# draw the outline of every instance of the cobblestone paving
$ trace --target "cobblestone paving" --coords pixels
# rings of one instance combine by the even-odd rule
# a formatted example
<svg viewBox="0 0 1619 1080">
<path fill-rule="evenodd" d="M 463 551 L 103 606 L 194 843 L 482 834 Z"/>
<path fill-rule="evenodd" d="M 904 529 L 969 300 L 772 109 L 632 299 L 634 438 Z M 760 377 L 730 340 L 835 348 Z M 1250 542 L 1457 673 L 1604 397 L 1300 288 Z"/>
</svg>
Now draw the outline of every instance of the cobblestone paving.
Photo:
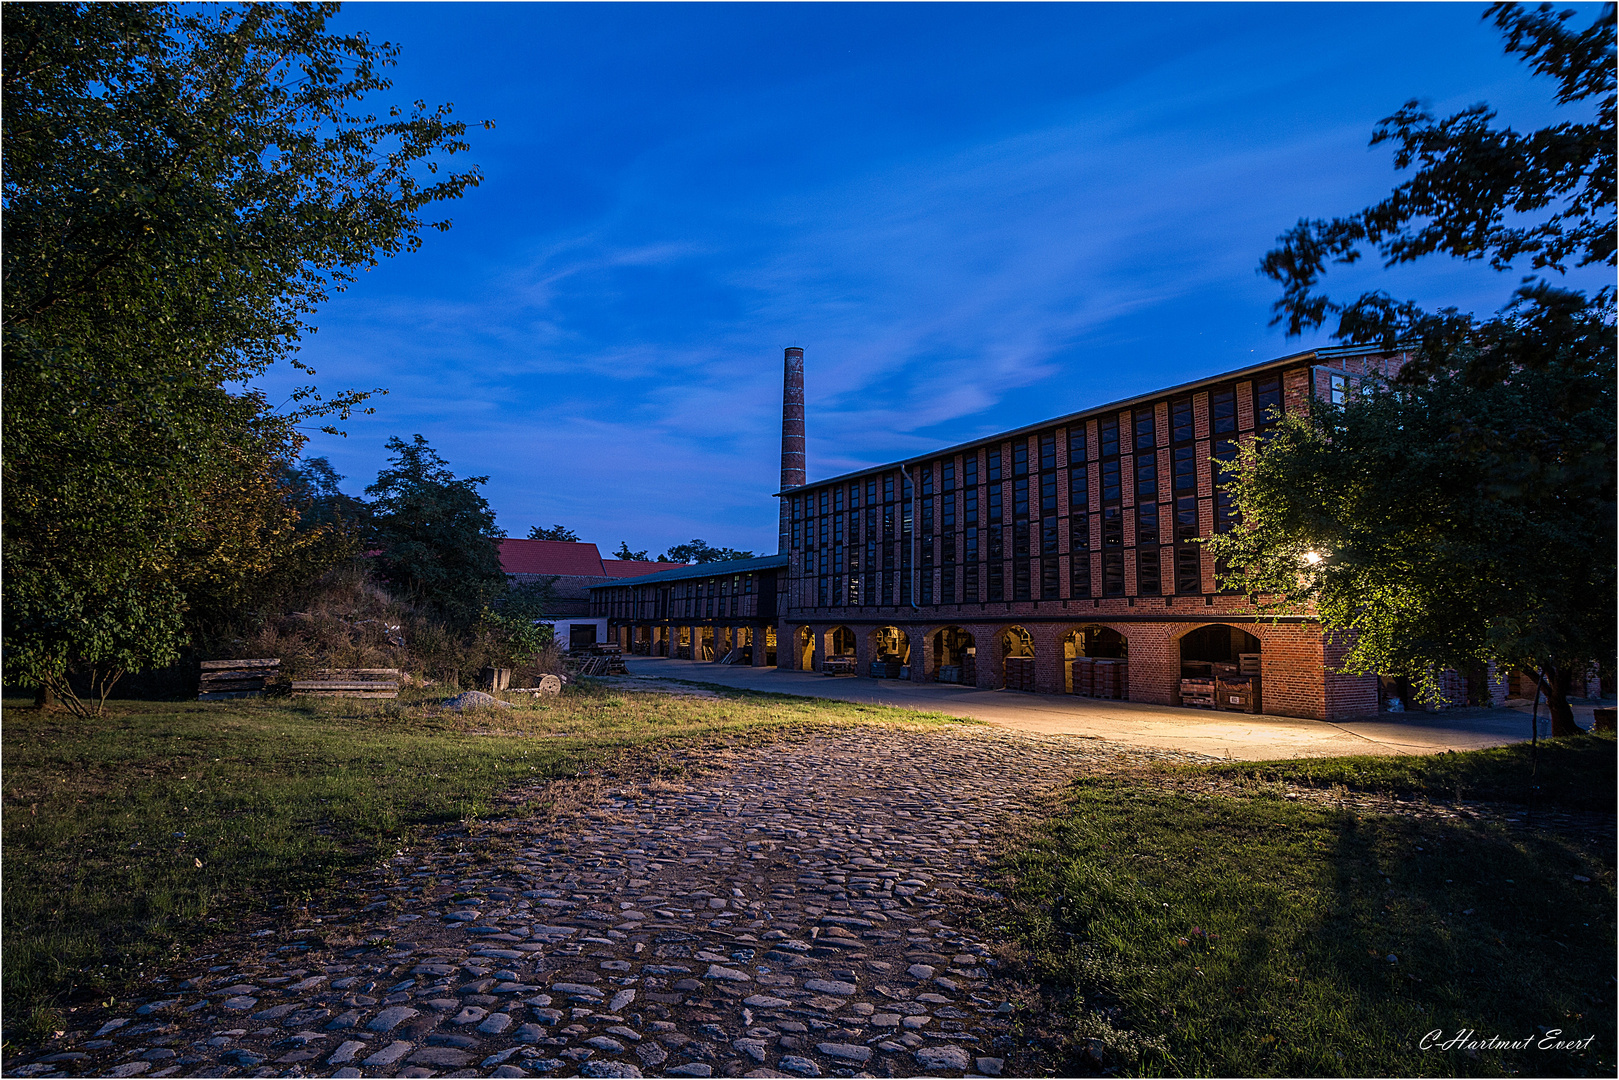
<svg viewBox="0 0 1619 1080">
<path fill-rule="evenodd" d="M 613 789 L 585 811 L 549 823 L 517 822 L 502 839 L 516 844 L 485 852 L 472 837 L 445 835 L 398 857 L 361 887 L 352 911 L 309 912 L 296 930 L 247 938 L 244 946 L 157 978 L 154 997 L 106 1011 L 81 1009 L 48 1054 L 6 1062 L 14 1076 L 771 1076 L 1016 1075 L 1030 1061 L 1012 1035 L 1017 989 L 998 977 L 992 949 L 960 917 L 992 834 L 1036 795 L 1079 770 L 1198 756 L 965 727 L 936 730 L 871 726 L 740 751 L 685 784 L 655 781 Z"/>
</svg>

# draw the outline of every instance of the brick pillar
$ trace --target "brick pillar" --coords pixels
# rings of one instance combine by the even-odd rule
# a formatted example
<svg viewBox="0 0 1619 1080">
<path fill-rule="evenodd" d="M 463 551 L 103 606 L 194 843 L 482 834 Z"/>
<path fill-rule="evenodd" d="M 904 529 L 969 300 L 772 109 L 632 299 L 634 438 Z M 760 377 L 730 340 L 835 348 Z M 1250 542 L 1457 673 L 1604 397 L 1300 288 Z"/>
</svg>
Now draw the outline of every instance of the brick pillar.
<svg viewBox="0 0 1619 1080">
<path fill-rule="evenodd" d="M 1035 623 L 1026 627 L 1030 632 L 1035 659 L 1035 683 L 1037 692 L 1044 694 L 1063 694 L 1066 689 L 1063 668 L 1063 653 L 1061 640 L 1068 627 L 1062 624 Z"/>
</svg>

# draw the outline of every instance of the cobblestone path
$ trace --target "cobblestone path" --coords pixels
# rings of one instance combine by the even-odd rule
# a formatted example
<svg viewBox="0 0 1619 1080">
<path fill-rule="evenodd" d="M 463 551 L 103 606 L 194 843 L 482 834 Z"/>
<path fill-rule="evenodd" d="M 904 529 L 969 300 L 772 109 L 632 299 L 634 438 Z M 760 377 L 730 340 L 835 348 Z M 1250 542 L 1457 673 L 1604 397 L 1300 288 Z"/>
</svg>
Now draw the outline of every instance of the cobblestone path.
<svg viewBox="0 0 1619 1080">
<path fill-rule="evenodd" d="M 1015 991 L 998 979 L 991 945 L 962 923 L 962 909 L 992 834 L 1036 794 L 1079 770 L 1197 756 L 967 727 L 938 730 L 871 726 L 738 751 L 683 785 L 657 781 L 610 790 L 592 807 L 548 823 L 516 821 L 500 839 L 515 845 L 485 852 L 475 838 L 443 836 L 400 856 L 360 887 L 352 911 L 310 912 L 294 932 L 262 934 L 154 981 L 155 997 L 104 1011 L 79 1009 L 71 1032 L 44 1055 L 7 1061 L 7 1076 L 804 1076 L 1016 1075 L 1027 1064 L 1012 1035 Z"/>
</svg>

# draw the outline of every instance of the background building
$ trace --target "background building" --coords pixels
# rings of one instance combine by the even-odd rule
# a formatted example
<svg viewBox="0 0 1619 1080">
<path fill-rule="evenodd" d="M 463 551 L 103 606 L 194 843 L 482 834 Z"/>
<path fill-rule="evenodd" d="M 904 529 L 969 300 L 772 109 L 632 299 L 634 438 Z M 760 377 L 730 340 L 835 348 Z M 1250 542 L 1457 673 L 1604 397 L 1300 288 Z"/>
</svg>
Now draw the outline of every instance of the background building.
<svg viewBox="0 0 1619 1080">
<path fill-rule="evenodd" d="M 557 641 L 572 647 L 582 647 L 608 639 L 607 621 L 591 615 L 589 590 L 592 586 L 679 567 L 686 564 L 654 561 L 604 560 L 594 543 L 520 539 L 503 539 L 499 546 L 500 561 L 509 583 L 516 584 L 550 582 L 556 598 L 549 611 Z"/>
</svg>

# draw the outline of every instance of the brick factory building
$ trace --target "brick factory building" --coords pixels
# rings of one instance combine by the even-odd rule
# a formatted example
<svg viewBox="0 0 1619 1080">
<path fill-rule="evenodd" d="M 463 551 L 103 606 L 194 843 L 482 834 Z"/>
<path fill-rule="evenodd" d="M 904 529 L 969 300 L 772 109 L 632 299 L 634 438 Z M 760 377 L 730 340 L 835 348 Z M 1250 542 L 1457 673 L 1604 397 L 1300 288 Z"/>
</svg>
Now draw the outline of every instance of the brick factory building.
<svg viewBox="0 0 1619 1080">
<path fill-rule="evenodd" d="M 1343 400 L 1365 377 L 1390 375 L 1399 361 L 1367 349 L 1317 349 L 910 458 L 809 483 L 804 474 L 803 352 L 790 348 L 786 354 L 778 556 L 688 567 L 592 587 L 592 613 L 628 651 L 720 660 L 1125 700 L 1162 705 L 1196 705 L 1328 721 L 1377 712 L 1379 678 L 1335 674 L 1342 651 L 1308 618 L 1259 619 L 1241 597 L 1217 589 L 1212 558 L 1194 541 L 1230 527 L 1234 519 L 1212 461 L 1231 459 L 1241 441 L 1260 435 L 1279 413 L 1305 412 L 1315 400 Z"/>
</svg>

